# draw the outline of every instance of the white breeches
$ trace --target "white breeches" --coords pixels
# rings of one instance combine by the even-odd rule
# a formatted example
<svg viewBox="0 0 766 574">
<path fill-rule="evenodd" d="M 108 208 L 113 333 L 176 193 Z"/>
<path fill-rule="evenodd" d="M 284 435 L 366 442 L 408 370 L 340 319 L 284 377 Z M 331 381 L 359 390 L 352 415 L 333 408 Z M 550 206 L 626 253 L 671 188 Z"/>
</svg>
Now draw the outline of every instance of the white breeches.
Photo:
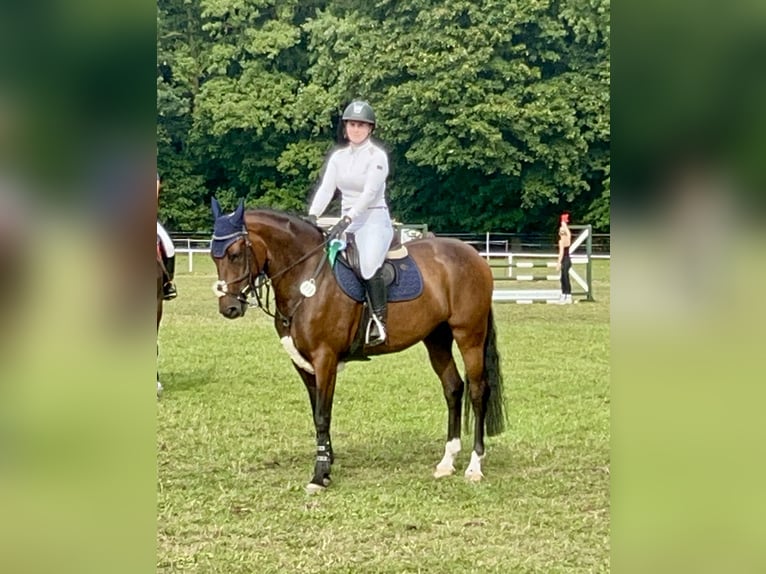
<svg viewBox="0 0 766 574">
<path fill-rule="evenodd" d="M 175 251 L 173 243 L 169 235 L 159 221 L 157 223 L 157 234 L 162 244 L 165 253 L 167 257 L 172 257 L 175 255 Z"/>
<path fill-rule="evenodd" d="M 362 216 L 353 221 L 346 231 L 355 234 L 357 250 L 359 254 L 361 273 L 364 279 L 370 279 L 383 263 L 393 236 L 393 227 L 387 209 L 370 209 Z"/>
</svg>

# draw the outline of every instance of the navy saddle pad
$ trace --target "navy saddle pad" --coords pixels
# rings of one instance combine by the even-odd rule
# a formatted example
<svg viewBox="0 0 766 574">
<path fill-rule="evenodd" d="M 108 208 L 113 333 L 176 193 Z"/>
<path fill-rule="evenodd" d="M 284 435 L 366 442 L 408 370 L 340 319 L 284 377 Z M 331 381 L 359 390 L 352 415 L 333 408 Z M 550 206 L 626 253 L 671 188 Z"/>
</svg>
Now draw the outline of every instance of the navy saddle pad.
<svg viewBox="0 0 766 574">
<path fill-rule="evenodd" d="M 413 259 L 409 255 L 402 259 L 384 261 L 384 275 L 387 287 L 387 298 L 388 302 L 405 301 L 417 298 L 422 293 L 423 287 L 422 275 Z M 337 257 L 334 267 L 334 274 L 339 285 L 348 296 L 359 302 L 365 301 L 365 288 L 358 276 L 349 266 L 344 257 Z"/>
</svg>

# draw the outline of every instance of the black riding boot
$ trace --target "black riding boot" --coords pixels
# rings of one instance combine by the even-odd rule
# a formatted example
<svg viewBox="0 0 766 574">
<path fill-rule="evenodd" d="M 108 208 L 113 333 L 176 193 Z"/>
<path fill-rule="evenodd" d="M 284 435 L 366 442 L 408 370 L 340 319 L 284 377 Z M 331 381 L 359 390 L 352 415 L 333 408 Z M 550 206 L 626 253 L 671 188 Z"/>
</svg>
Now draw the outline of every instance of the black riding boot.
<svg viewBox="0 0 766 574">
<path fill-rule="evenodd" d="M 167 274 L 166 280 L 163 286 L 163 299 L 168 300 L 174 299 L 177 295 L 177 291 L 173 281 L 175 268 L 175 255 L 169 257 L 165 257 L 164 263 Z"/>
<path fill-rule="evenodd" d="M 365 342 L 367 346 L 373 346 L 384 343 L 386 339 L 387 300 L 386 287 L 384 283 L 383 272 L 380 268 L 371 278 L 366 281 L 366 288 L 370 305 L 371 319 L 367 327 Z"/>
</svg>

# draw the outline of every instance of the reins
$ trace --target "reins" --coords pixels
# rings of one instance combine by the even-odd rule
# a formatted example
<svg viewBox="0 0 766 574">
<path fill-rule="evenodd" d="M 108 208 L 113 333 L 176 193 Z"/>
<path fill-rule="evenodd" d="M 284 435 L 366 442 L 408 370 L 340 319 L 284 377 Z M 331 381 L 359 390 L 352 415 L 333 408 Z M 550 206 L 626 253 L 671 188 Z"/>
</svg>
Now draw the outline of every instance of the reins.
<svg viewBox="0 0 766 574">
<path fill-rule="evenodd" d="M 295 262 L 279 272 L 270 277 L 269 280 L 273 282 L 275 278 L 276 278 L 297 266 L 326 245 L 328 244 L 331 238 L 328 238 L 315 247 L 310 250 Z M 312 277 L 312 279 L 316 278 L 320 269 L 321 269 L 326 258 L 322 258 L 322 259 L 317 269 Z"/>
</svg>

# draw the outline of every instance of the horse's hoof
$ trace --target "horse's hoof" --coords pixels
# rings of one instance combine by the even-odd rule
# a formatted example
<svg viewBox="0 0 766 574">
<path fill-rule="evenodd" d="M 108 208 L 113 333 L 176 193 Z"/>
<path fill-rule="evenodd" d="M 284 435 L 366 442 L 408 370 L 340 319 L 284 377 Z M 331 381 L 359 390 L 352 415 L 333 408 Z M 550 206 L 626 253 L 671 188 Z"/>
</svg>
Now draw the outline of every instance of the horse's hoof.
<svg viewBox="0 0 766 574">
<path fill-rule="evenodd" d="M 445 467 L 437 467 L 433 474 L 434 478 L 440 478 L 452 475 L 455 471 L 454 467 L 449 468 Z"/>
<path fill-rule="evenodd" d="M 306 493 L 310 495 L 314 495 L 326 490 L 325 486 L 318 485 L 314 483 L 309 483 L 306 487 Z"/>
<path fill-rule="evenodd" d="M 484 476 L 482 472 L 480 471 L 470 471 L 466 470 L 465 477 L 468 481 L 473 482 L 480 482 Z"/>
</svg>

